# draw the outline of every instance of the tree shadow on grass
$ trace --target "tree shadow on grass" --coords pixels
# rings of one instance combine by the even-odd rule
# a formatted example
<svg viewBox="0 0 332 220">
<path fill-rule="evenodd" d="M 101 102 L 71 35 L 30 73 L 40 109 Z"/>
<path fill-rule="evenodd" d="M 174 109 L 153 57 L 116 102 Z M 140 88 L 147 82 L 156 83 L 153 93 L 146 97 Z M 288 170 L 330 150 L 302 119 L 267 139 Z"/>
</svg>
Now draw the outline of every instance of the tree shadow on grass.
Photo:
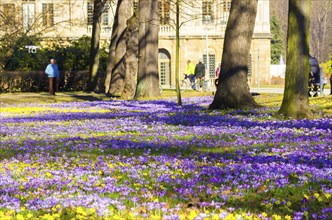
<svg viewBox="0 0 332 220">
<path fill-rule="evenodd" d="M 210 111 L 198 104 L 194 103 L 188 103 L 178 107 L 174 101 L 166 100 L 157 100 L 141 101 L 133 100 L 129 101 L 115 100 L 100 101 L 100 98 L 93 98 L 83 95 L 73 95 L 77 98 L 86 99 L 97 99 L 96 101 L 83 103 L 78 106 L 73 104 L 74 109 L 78 107 L 79 112 L 74 111 L 62 113 L 58 111 L 41 113 L 37 115 L 11 117 L 2 119 L 2 123 L 22 123 L 27 122 L 50 121 L 87 120 L 86 119 L 96 120 L 101 119 L 116 119 L 118 118 L 131 120 L 131 118 L 139 119 L 140 122 L 146 124 L 158 123 L 175 126 L 202 127 L 240 126 L 246 128 L 259 127 L 272 129 L 283 128 L 289 128 L 326 129 L 331 129 L 331 121 L 327 119 L 325 120 L 312 120 L 306 119 L 294 121 L 290 120 L 251 120 L 250 117 L 254 116 L 258 112 L 247 112 L 243 110 L 230 110 L 226 112 L 222 112 L 211 115 Z M 62 104 L 57 103 L 49 105 L 48 108 L 61 109 L 65 104 L 68 109 L 72 107 L 70 103 Z M 99 112 L 95 108 L 101 106 L 100 110 L 107 110 Z M 233 117 L 237 115 L 243 115 L 243 118 Z M 89 108 L 93 108 L 93 112 L 89 111 Z"/>
</svg>

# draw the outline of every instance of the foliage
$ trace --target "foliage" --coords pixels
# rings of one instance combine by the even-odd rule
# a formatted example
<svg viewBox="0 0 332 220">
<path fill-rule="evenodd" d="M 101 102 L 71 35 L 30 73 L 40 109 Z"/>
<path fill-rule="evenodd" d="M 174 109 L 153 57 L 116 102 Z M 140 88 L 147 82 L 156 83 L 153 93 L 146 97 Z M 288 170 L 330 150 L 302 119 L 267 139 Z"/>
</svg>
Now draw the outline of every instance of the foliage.
<svg viewBox="0 0 332 220">
<path fill-rule="evenodd" d="M 282 56 L 283 49 L 282 32 L 280 22 L 277 16 L 273 15 L 270 22 L 272 38 L 271 41 L 271 64 L 279 64 L 280 58 L 281 54 Z"/>
<path fill-rule="evenodd" d="M 49 62 L 49 58 L 56 58 L 60 70 L 69 71 L 89 70 L 89 59 L 91 38 L 87 36 L 84 36 L 72 42 L 70 45 L 66 46 L 60 43 L 55 43 L 50 47 L 42 47 L 40 39 L 38 36 L 30 35 L 23 35 L 15 42 L 14 46 L 3 44 L 0 47 L 0 57 L 8 61 L 4 64 L 4 71 L 43 71 Z M 108 54 L 103 47 L 101 53 L 100 71 L 105 71 L 107 59 Z M 37 53 L 28 53 L 28 49 L 24 46 L 29 45 L 41 46 L 41 48 L 37 50 Z M 13 53 L 7 53 L 9 46 L 12 47 Z"/>
<path fill-rule="evenodd" d="M 64 47 L 60 44 L 54 44 L 50 50 L 48 50 L 50 57 L 55 57 L 59 66 L 59 69 L 70 71 L 89 70 L 90 47 L 91 43 L 91 38 L 87 36 L 84 36 L 74 41 L 68 46 Z M 106 67 L 107 57 L 108 55 L 103 47 L 101 51 L 101 56 L 100 71 L 105 71 Z"/>
<path fill-rule="evenodd" d="M 4 70 L 11 71 L 28 71 L 43 70 L 48 61 L 44 59 L 44 55 L 45 55 L 43 50 L 38 49 L 37 53 L 28 53 L 28 48 L 25 47 L 28 45 L 40 46 L 40 40 L 39 36 L 33 35 L 22 35 L 15 40 L 17 41 L 6 44 L 1 44 L 0 49 L 0 57 L 2 58 L 4 63 L 2 63 Z"/>
</svg>

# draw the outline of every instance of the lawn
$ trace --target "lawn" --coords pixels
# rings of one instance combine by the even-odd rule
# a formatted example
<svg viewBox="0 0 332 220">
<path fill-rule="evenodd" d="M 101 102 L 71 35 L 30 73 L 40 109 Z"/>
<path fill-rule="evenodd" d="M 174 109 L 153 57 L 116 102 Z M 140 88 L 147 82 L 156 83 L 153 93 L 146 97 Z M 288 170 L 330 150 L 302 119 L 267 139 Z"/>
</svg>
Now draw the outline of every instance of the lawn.
<svg viewBox="0 0 332 220">
<path fill-rule="evenodd" d="M 42 94 L 1 94 L 0 167 L 0 219 L 169 219 L 277 219 L 332 219 L 332 96 L 310 98 L 310 103 L 316 116 L 310 120 L 283 120 L 276 114 L 282 99 L 281 95 L 262 94 L 254 98 L 266 108 L 247 111 L 232 110 L 224 111 L 208 111 L 207 108 L 214 98 L 208 93 L 183 92 L 183 106 L 177 106 L 173 91 L 165 91 L 163 96 L 158 100 L 127 101 L 112 99 L 97 94 L 75 93 L 60 93 L 55 98 Z"/>
</svg>

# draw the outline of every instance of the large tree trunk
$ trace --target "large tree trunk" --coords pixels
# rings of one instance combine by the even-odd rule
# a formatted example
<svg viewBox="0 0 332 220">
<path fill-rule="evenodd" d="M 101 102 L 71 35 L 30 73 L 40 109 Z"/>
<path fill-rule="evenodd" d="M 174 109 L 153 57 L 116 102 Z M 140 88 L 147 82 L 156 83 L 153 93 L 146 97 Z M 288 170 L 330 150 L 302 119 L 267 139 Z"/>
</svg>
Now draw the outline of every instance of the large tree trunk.
<svg viewBox="0 0 332 220">
<path fill-rule="evenodd" d="M 97 90 L 97 82 L 98 76 L 97 78 L 99 64 L 100 54 L 100 50 L 99 46 L 100 44 L 101 22 L 101 18 L 102 10 L 106 2 L 106 1 L 99 0 L 95 0 L 94 2 L 93 21 L 92 36 L 91 40 L 90 57 L 89 76 L 88 87 L 88 91 L 92 91 Z"/>
<path fill-rule="evenodd" d="M 137 58 L 138 48 L 138 30 L 139 22 L 138 17 L 135 12 L 135 14 L 127 21 L 126 40 L 126 52 L 124 60 L 125 74 L 124 83 L 124 87 L 121 96 L 122 99 L 133 99 L 135 94 L 137 78 L 138 62 L 137 63 L 138 56 Z"/>
<path fill-rule="evenodd" d="M 284 116 L 298 119 L 311 117 L 311 113 L 309 105 L 308 90 L 308 80 L 310 68 L 309 65 L 309 49 L 308 45 L 309 39 L 309 8 L 310 0 L 289 0 L 288 32 L 287 33 L 287 58 L 286 63 L 285 86 L 284 95 L 281 107 L 278 112 Z"/>
<path fill-rule="evenodd" d="M 107 66 L 105 84 L 105 93 L 114 96 L 120 96 L 122 91 L 118 91 L 123 87 L 123 80 L 124 76 L 122 75 L 124 71 L 123 60 L 126 50 L 125 36 L 124 37 L 127 26 L 126 22 L 131 16 L 131 11 L 130 9 L 132 5 L 132 0 L 119 0 L 117 4 L 116 12 L 115 14 L 112 32 L 111 41 L 109 49 L 108 63 Z M 112 84 L 112 91 L 111 89 Z"/>
<path fill-rule="evenodd" d="M 137 86 L 136 91 L 135 98 L 149 97 L 153 97 L 160 96 L 159 82 L 158 63 L 158 44 L 159 22 L 159 16 L 158 1 L 154 0 L 140 0 L 139 3 L 140 12 L 139 15 L 139 54 L 138 67 Z"/>
<path fill-rule="evenodd" d="M 259 106 L 255 101 L 250 93 L 250 90 L 247 82 L 248 68 L 248 63 L 251 43 L 257 10 L 257 0 L 233 0 L 231 6 L 229 20 L 226 29 L 222 59 L 222 72 L 219 74 L 218 85 L 214 100 L 208 109 L 215 109 L 236 108 L 240 109 L 245 108 L 254 108 Z"/>
</svg>

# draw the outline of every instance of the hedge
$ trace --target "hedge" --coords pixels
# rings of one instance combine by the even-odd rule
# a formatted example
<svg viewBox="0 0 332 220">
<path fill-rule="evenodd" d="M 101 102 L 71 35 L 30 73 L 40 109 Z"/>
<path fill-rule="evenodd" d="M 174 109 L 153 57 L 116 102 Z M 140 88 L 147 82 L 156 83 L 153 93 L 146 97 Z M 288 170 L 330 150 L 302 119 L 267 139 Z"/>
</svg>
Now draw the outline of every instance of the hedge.
<svg viewBox="0 0 332 220">
<path fill-rule="evenodd" d="M 0 72 L 0 93 L 17 92 L 37 92 L 48 91 L 48 78 L 46 74 L 42 71 L 19 72 L 15 71 L 8 71 L 6 72 Z M 75 91 L 86 91 L 88 83 L 89 75 L 89 71 L 64 71 L 60 73 L 60 77 L 58 86 L 60 92 Z M 98 88 L 99 91 L 104 91 L 104 85 L 105 73 L 99 73 Z"/>
</svg>

